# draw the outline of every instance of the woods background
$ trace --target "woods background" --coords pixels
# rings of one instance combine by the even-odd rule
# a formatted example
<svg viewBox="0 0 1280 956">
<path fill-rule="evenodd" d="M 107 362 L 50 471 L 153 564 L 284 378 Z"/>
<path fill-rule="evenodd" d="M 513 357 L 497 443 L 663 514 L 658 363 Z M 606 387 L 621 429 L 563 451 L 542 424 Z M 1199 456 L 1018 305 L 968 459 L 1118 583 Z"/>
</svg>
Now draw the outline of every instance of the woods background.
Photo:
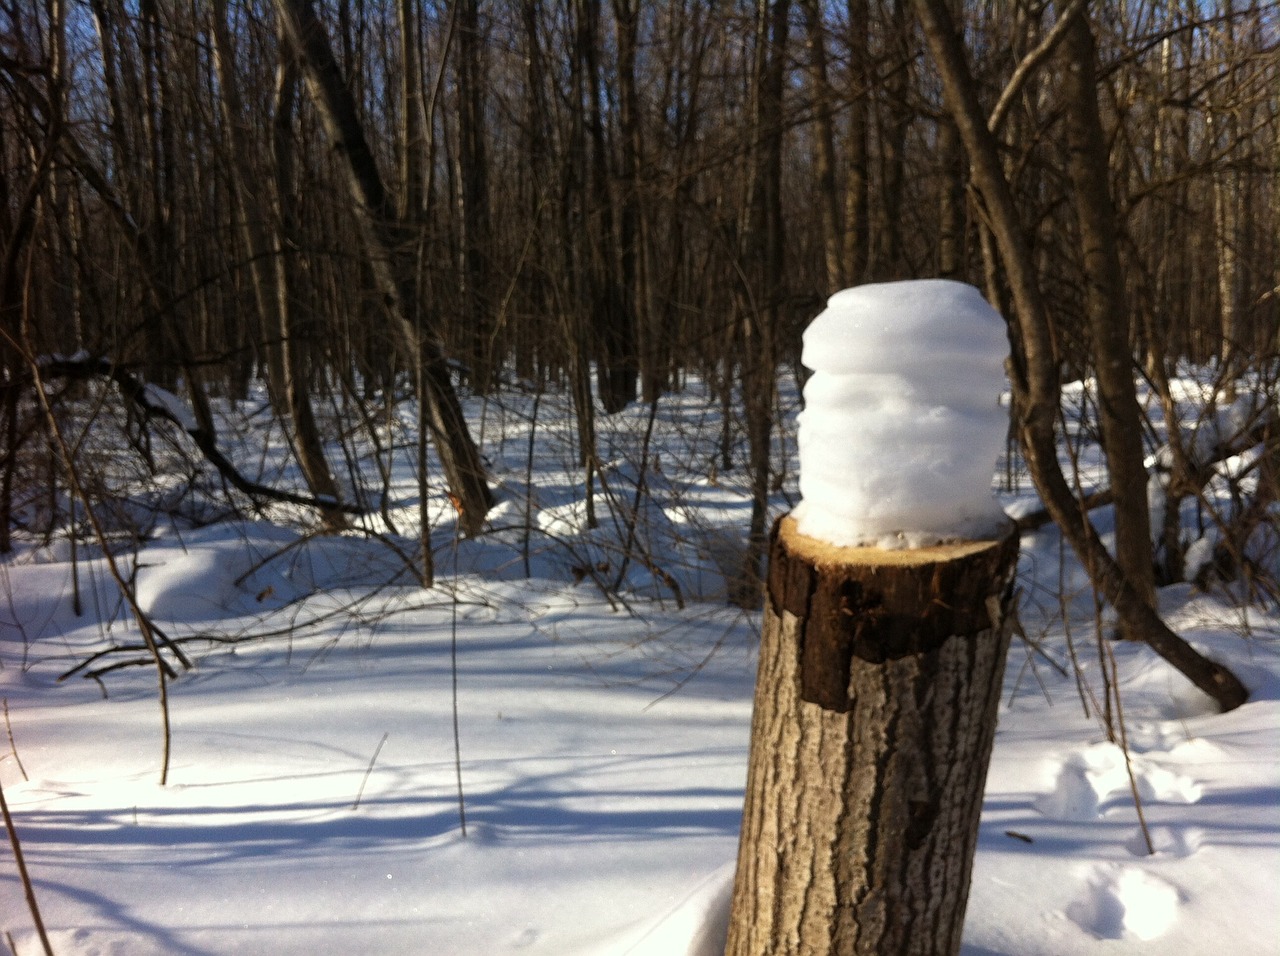
<svg viewBox="0 0 1280 956">
<path fill-rule="evenodd" d="M 217 432 L 209 401 L 242 399 L 263 382 L 311 493 L 322 506 L 362 494 L 335 476 L 335 451 L 358 437 L 378 443 L 382 408 L 413 392 L 429 407 L 418 447 L 433 438 L 467 530 L 478 531 L 491 498 L 453 391 L 568 389 L 576 402 L 578 455 L 593 488 L 595 418 L 701 378 L 722 402 L 720 469 L 747 467 L 754 497 L 747 592 L 766 533 L 778 375 L 799 376 L 800 333 L 830 293 L 854 283 L 940 275 L 976 283 L 1007 317 L 1021 310 L 987 194 L 970 179 L 972 165 L 927 42 L 934 7 L 952 20 L 1017 210 L 1016 239 L 1039 284 L 1055 377 L 1085 377 L 1122 353 L 1124 374 L 1145 376 L 1165 396 L 1177 362 L 1216 363 L 1227 383 L 1249 369 L 1274 382 L 1280 342 L 1280 18 L 1275 4 L 1234 0 L 1106 3 L 723 0 L 509 0 L 0 0 L 0 361 L 4 384 L 0 549 L 7 549 L 23 449 L 48 426 L 22 404 L 42 356 L 88 354 L 141 381 L 181 392 L 210 443 Z M 1177 528 L 1153 565 L 1155 578 L 1178 579 Z M 1102 170 L 1102 205 L 1080 202 L 1089 169 Z M 1175 455 L 1185 497 L 1204 463 Z M 1099 296 L 1099 241 L 1119 268 Z M 317 409 L 340 410 L 341 433 L 321 425 Z M 343 526 L 343 509 L 320 507 L 327 523 Z M 1057 29 L 1084 11 L 1079 33 Z"/>
</svg>

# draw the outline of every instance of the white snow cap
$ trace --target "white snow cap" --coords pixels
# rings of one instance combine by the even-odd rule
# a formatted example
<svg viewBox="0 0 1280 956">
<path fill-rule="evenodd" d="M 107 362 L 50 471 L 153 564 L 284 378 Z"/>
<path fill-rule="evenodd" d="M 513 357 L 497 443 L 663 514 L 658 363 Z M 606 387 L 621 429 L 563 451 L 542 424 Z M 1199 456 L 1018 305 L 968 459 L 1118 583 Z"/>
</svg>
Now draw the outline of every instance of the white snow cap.
<svg viewBox="0 0 1280 956">
<path fill-rule="evenodd" d="M 1005 519 L 991 492 L 995 464 L 1006 437 L 1008 417 L 999 404 L 1008 347 L 1004 321 L 973 286 L 949 280 L 921 280 L 863 285 L 836 293 L 803 335 L 802 363 L 814 372 L 804 390 L 805 408 L 799 417 L 800 503 L 793 513 L 800 533 L 841 546 L 922 547 L 948 540 L 989 538 L 998 534 Z"/>
</svg>

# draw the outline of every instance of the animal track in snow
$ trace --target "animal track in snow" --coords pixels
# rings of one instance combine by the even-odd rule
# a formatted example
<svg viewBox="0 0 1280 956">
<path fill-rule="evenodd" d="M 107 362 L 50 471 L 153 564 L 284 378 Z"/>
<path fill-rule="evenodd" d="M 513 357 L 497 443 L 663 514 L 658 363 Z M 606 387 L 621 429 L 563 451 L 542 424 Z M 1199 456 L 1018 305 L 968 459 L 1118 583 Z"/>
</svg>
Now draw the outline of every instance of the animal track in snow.
<svg viewBox="0 0 1280 956">
<path fill-rule="evenodd" d="M 1119 940 L 1130 937 L 1146 942 L 1155 939 L 1167 931 L 1177 919 L 1180 897 L 1178 890 L 1168 882 L 1136 866 L 1098 866 L 1087 881 L 1084 891 L 1066 907 L 1066 916 L 1082 929 L 1099 939 Z"/>
<path fill-rule="evenodd" d="M 1113 743 L 1100 743 L 1078 750 L 1060 764 L 1052 790 L 1035 800 L 1035 809 L 1049 818 L 1071 821 L 1088 821 L 1096 819 L 1104 813 L 1111 798 L 1118 794 L 1130 799 L 1130 781 L 1123 751 Z M 1143 755 L 1131 754 L 1130 760 L 1139 795 L 1143 801 L 1190 804 L 1200 800 L 1204 788 L 1193 779 L 1160 767 Z"/>
<path fill-rule="evenodd" d="M 1151 846 L 1157 855 L 1178 858 L 1190 856 L 1198 850 L 1203 838 L 1203 831 L 1196 827 L 1160 825 L 1149 827 Z M 1137 827 L 1126 840 L 1124 845 L 1131 854 L 1138 857 L 1145 857 L 1149 855 L 1148 845 L 1141 829 Z"/>
</svg>

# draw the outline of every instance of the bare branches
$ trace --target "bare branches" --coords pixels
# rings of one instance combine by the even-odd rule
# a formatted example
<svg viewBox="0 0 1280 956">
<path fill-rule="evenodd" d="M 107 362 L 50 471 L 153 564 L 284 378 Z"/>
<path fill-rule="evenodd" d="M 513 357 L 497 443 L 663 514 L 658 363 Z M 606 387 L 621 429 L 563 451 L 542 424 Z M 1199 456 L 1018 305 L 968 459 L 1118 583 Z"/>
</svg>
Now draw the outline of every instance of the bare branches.
<svg viewBox="0 0 1280 956">
<path fill-rule="evenodd" d="M 1049 58 L 1074 20 L 1085 13 L 1089 0 L 1070 0 L 1054 25 L 1035 47 L 1021 59 L 1001 93 L 987 120 L 987 124 L 992 133 L 999 133 L 1004 124 L 1010 110 L 1032 76 Z"/>
<path fill-rule="evenodd" d="M 1105 547 L 1087 515 L 1079 509 L 1058 460 L 1054 425 L 1060 399 L 1059 368 L 1051 341 L 1049 315 L 1040 279 L 994 136 L 984 118 L 977 91 L 956 26 L 944 0 L 915 0 L 927 43 L 941 72 L 949 110 L 956 122 L 972 164 L 975 184 L 984 202 L 1015 303 L 1010 336 L 1013 349 L 1015 411 L 1024 454 L 1041 498 L 1101 592 L 1112 604 L 1132 635 L 1146 642 L 1227 711 L 1248 699 L 1248 691 L 1230 670 L 1206 658 L 1166 626 L 1150 604 L 1148 596 L 1131 582 Z"/>
<path fill-rule="evenodd" d="M 256 501 L 267 500 L 304 506 L 323 511 L 338 511 L 349 514 L 364 514 L 366 510 L 359 506 L 267 486 L 246 478 L 219 449 L 214 436 L 206 429 L 198 425 L 175 398 L 163 390 L 144 382 L 105 357 L 52 357 L 39 360 L 42 378 L 85 379 L 95 377 L 106 378 L 116 384 L 122 395 L 147 417 L 161 418 L 178 426 L 189 435 L 203 455 L 232 486 Z"/>
</svg>

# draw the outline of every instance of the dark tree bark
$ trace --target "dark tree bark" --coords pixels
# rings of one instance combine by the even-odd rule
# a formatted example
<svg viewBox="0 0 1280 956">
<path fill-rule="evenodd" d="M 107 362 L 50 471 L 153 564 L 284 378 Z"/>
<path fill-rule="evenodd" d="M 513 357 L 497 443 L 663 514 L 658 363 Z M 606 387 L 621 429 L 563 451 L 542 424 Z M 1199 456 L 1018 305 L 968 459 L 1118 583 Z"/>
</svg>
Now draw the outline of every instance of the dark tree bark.
<svg viewBox="0 0 1280 956">
<path fill-rule="evenodd" d="M 1249 693 L 1229 669 L 1204 657 L 1170 629 L 1127 578 L 1078 504 L 1058 462 L 1055 430 L 1060 398 L 1058 368 L 1050 337 L 1048 315 L 1029 242 L 1001 162 L 999 147 L 981 105 L 960 35 L 944 0 L 914 0 L 927 44 L 941 74 L 946 103 L 967 150 L 973 184 L 980 193 L 1011 292 L 1013 307 L 1010 323 L 1012 354 L 1011 372 L 1018 432 L 1031 476 L 1046 508 L 1084 565 L 1101 594 L 1111 603 L 1132 637 L 1143 640 L 1226 711 L 1241 705 Z"/>
<path fill-rule="evenodd" d="M 809 52 L 809 73 L 815 116 L 814 136 L 815 140 L 814 170 L 823 240 L 823 257 L 825 266 L 827 293 L 831 294 L 851 284 L 848 256 L 844 247 L 845 233 L 841 217 L 842 210 L 836 175 L 834 120 L 834 97 L 828 74 L 825 31 L 820 0 L 802 0 L 806 31 L 806 42 Z"/>
<path fill-rule="evenodd" d="M 781 209 L 784 81 L 789 33 L 790 0 L 759 0 L 757 19 L 751 164 L 748 173 L 748 199 L 741 251 L 743 281 L 739 296 L 740 376 L 748 445 L 748 462 L 752 492 L 752 510 L 742 572 L 733 589 L 732 600 L 743 607 L 758 607 L 762 596 L 761 568 L 767 546 L 768 504 L 770 495 L 779 316 L 783 288 L 784 239 Z"/>
<path fill-rule="evenodd" d="M 848 275 L 851 284 L 865 281 L 869 267 L 869 198 L 871 181 L 869 163 L 870 96 L 873 86 L 871 58 L 869 48 L 870 26 L 868 0 L 849 0 L 847 5 L 849 24 L 848 42 L 851 78 L 856 86 L 849 107 L 844 214 L 845 239 L 843 245 L 849 254 Z"/>
<path fill-rule="evenodd" d="M 965 190 L 965 167 L 962 146 L 954 123 L 945 117 L 939 121 L 938 136 L 938 154 L 942 182 L 939 200 L 938 277 L 965 281 L 967 273 L 967 228 Z"/>
<path fill-rule="evenodd" d="M 501 357 L 494 354 L 494 327 L 493 306 L 490 300 L 490 251 L 492 244 L 489 187 L 488 156 L 486 147 L 484 38 L 481 33 L 477 0 L 459 0 L 457 61 L 458 99 L 458 168 L 461 234 L 458 272 L 464 325 L 468 342 L 466 351 L 472 387 L 477 393 L 488 394 L 495 385 L 494 369 Z"/>
<path fill-rule="evenodd" d="M 618 66 L 619 160 L 617 182 L 619 196 L 617 270 L 619 303 L 618 330 L 613 340 L 614 368 L 609 377 L 609 396 L 602 395 L 608 409 L 620 409 L 637 398 L 637 376 L 640 371 L 638 341 L 641 324 L 641 218 L 640 173 L 643 163 L 643 143 L 641 106 L 637 83 L 637 59 L 639 51 L 639 13 L 637 0 L 613 0 Z"/>
<path fill-rule="evenodd" d="M 634 311 L 629 308 L 621 269 L 614 203 L 610 188 L 611 173 L 602 98 L 603 80 L 600 61 L 600 5 L 594 0 L 575 0 L 575 54 L 579 85 L 575 102 L 580 109 L 588 161 L 585 182 L 586 208 L 590 211 L 585 254 L 588 295 L 600 403 L 607 414 L 620 411 L 637 396 L 637 363 Z"/>
<path fill-rule="evenodd" d="M 903 215 L 905 211 L 907 179 L 907 136 L 914 117 L 909 95 L 913 54 L 912 24 L 908 0 L 892 0 L 887 72 L 882 81 L 886 99 L 879 121 L 878 136 L 880 140 L 882 174 L 881 205 L 876 232 L 878 240 L 872 267 L 874 280 L 908 279 L 911 271 L 906 258 Z"/>
<path fill-rule="evenodd" d="M 1116 517 L 1116 562 L 1139 597 L 1155 607 L 1155 585 L 1141 412 L 1136 395 L 1129 315 L 1126 305 L 1117 234 L 1117 220 L 1110 189 L 1107 143 L 1098 110 L 1095 42 L 1086 16 L 1072 15 L 1061 45 L 1061 77 L 1067 124 L 1068 168 L 1082 245 L 1086 310 L 1093 362 L 1098 385 L 1098 412 L 1102 443 L 1108 467 Z"/>
<path fill-rule="evenodd" d="M 371 274 L 395 334 L 407 354 L 421 362 L 422 387 L 419 399 L 428 418 L 444 471 L 459 510 L 459 524 L 468 535 L 478 533 L 493 502 L 483 462 L 472 439 L 453 385 L 438 334 L 420 319 L 418 295 L 411 268 L 399 255 L 401 238 L 396 227 L 394 209 L 358 119 L 352 96 L 309 0 L 276 0 L 276 9 L 291 43 L 300 53 L 307 84 L 328 137 L 341 158 L 352 203 L 362 230 Z"/>
</svg>

